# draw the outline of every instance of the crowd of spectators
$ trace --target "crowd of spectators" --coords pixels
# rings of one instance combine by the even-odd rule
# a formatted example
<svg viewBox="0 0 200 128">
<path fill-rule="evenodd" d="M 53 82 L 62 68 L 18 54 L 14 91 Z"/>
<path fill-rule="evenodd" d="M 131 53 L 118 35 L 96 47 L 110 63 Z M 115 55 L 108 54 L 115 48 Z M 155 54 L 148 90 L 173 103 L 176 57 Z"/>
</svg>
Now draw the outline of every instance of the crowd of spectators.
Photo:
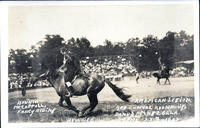
<svg viewBox="0 0 200 128">
<path fill-rule="evenodd" d="M 28 88 L 32 88 L 33 86 L 30 82 L 30 78 L 31 74 L 29 73 L 18 74 L 16 73 L 11 73 L 10 75 L 9 73 L 8 82 L 8 89 L 9 91 L 14 90 L 21 89 L 22 87 L 22 82 L 25 80 L 27 80 L 28 83 L 26 87 Z M 51 85 L 45 80 L 41 81 L 39 81 L 35 83 L 34 87 L 48 87 Z"/>
<path fill-rule="evenodd" d="M 181 77 L 194 76 L 194 74 L 193 70 L 187 69 L 188 68 L 181 66 L 183 67 L 177 67 L 172 70 L 171 73 L 170 73 L 172 77 Z"/>
<path fill-rule="evenodd" d="M 82 70 L 87 73 L 97 73 L 101 75 L 110 76 L 117 75 L 130 76 L 135 74 L 136 72 L 136 70 L 132 65 L 129 58 L 126 56 L 105 56 L 101 57 L 97 57 L 99 58 L 93 57 L 89 58 L 88 56 L 80 61 Z"/>
<path fill-rule="evenodd" d="M 103 56 L 101 57 L 88 57 L 84 58 L 80 61 L 81 65 L 81 69 L 84 73 L 88 74 L 93 73 L 97 73 L 97 74 L 105 76 L 107 79 L 114 80 L 121 80 L 125 77 L 123 76 L 132 76 L 136 75 L 136 69 L 132 66 L 130 58 L 127 56 Z"/>
<path fill-rule="evenodd" d="M 136 76 L 137 71 L 136 71 L 135 67 L 133 67 L 131 63 L 131 59 L 127 56 L 104 56 L 100 57 L 87 57 L 80 60 L 81 68 L 82 72 L 87 73 L 85 74 L 96 73 L 102 75 L 111 80 L 120 80 L 124 78 L 122 77 L 129 76 Z M 22 88 L 21 85 L 23 79 L 30 79 L 31 74 L 29 73 L 21 74 L 11 73 L 13 74 L 9 74 L 9 82 L 8 80 L 9 85 L 8 86 L 9 90 L 18 89 Z M 178 67 L 171 71 L 170 73 L 172 77 L 184 77 L 190 75 L 194 75 L 192 71 L 188 72 L 188 71 L 186 68 L 182 67 Z M 51 85 L 46 81 L 38 81 L 35 85 L 35 87 L 47 87 Z M 142 78 L 148 78 L 152 77 L 152 73 L 154 72 L 145 72 L 147 71 L 139 73 L 141 79 Z M 27 87 L 32 87 L 32 86 L 29 81 Z"/>
</svg>

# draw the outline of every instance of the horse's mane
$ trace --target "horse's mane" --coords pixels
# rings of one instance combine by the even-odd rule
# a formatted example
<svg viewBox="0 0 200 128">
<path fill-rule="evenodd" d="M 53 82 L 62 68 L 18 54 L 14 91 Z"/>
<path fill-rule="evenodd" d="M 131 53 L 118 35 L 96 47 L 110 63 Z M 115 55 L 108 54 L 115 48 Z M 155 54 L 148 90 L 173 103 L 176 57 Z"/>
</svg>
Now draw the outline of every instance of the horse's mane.
<svg viewBox="0 0 200 128">
<path fill-rule="evenodd" d="M 58 78 L 59 74 L 60 73 L 56 70 L 54 69 L 52 70 L 51 70 L 48 76 L 48 77 L 52 77 L 50 78 L 54 79 Z"/>
<path fill-rule="evenodd" d="M 51 79 L 55 79 L 59 76 L 59 72 L 54 69 L 48 69 L 45 71 L 49 73 L 44 73 L 46 74 L 41 76 L 37 75 L 36 77 L 38 77 L 38 78 L 43 80 L 51 78 Z"/>
</svg>

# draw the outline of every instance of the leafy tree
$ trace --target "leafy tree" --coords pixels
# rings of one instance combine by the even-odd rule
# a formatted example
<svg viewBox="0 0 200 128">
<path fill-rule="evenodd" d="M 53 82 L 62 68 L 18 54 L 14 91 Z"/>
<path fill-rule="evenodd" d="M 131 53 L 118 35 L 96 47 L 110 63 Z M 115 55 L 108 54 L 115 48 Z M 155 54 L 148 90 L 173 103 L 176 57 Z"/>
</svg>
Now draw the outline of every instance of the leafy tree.
<svg viewBox="0 0 200 128">
<path fill-rule="evenodd" d="M 158 59 L 159 55 L 158 48 L 158 41 L 157 37 L 156 37 L 152 35 L 148 35 L 147 37 L 143 38 L 143 43 L 145 47 L 145 50 L 144 48 L 142 55 L 144 56 L 143 60 L 144 59 L 143 61 L 145 65 L 144 68 L 144 70 L 155 70 L 159 69 Z"/>
<path fill-rule="evenodd" d="M 94 49 L 95 56 L 105 56 L 107 52 L 106 53 L 104 47 L 106 46 L 100 45 L 99 45 L 94 48 L 95 50 Z"/>
<path fill-rule="evenodd" d="M 103 45 L 99 45 L 94 48 L 95 57 L 96 56 L 104 56 L 115 55 L 114 52 L 113 47 L 114 49 L 114 46 L 111 41 L 110 41 L 106 39 L 103 43 L 105 44 Z"/>
<path fill-rule="evenodd" d="M 9 63 L 9 73 L 18 73 L 20 74 L 30 72 L 29 68 L 31 65 L 30 55 L 29 55 L 25 49 L 19 49 L 15 50 L 11 49 L 9 53 L 9 59 L 8 57 Z"/>
<path fill-rule="evenodd" d="M 124 55 L 125 53 L 125 46 L 122 42 L 118 42 L 117 44 L 113 46 L 113 55 Z"/>
<path fill-rule="evenodd" d="M 135 51 L 137 46 L 137 45 L 141 43 L 141 39 L 140 41 L 139 38 L 131 38 L 124 44 L 126 44 L 125 49 L 125 54 L 132 55 L 133 55 L 137 52 Z"/>
<path fill-rule="evenodd" d="M 45 39 L 47 40 L 45 41 L 44 42 L 39 49 L 39 54 L 38 58 L 40 63 L 40 70 L 52 69 L 56 69 L 62 64 L 63 56 L 60 52 L 60 48 L 64 46 L 63 41 L 65 40 L 59 35 L 46 35 Z"/>
<path fill-rule="evenodd" d="M 15 69 L 16 64 L 15 59 L 15 51 L 12 49 L 9 50 L 8 63 L 8 65 L 9 69 L 8 67 L 9 71 L 7 72 L 12 73 L 16 73 L 16 67 Z"/>
<path fill-rule="evenodd" d="M 128 40 L 126 48 L 126 52 L 131 56 L 131 61 L 133 66 L 135 66 L 138 72 L 149 70 L 154 70 L 158 69 L 158 60 L 157 62 L 158 56 L 158 41 L 157 37 L 151 36 L 153 35 L 149 35 L 146 37 L 142 39 L 144 40 L 135 39 L 133 38 Z"/>
<path fill-rule="evenodd" d="M 9 55 L 9 73 L 13 72 L 20 73 L 31 72 L 29 71 L 39 72 L 48 69 L 55 69 L 59 67 L 62 63 L 63 56 L 60 53 L 60 48 L 66 48 L 66 50 L 70 50 L 76 56 L 80 58 L 90 56 L 88 57 L 97 56 L 124 55 L 128 55 L 131 61 L 132 65 L 136 67 L 139 72 L 149 70 L 156 70 L 159 68 L 158 57 L 161 56 L 161 63 L 166 65 L 170 68 L 173 68 L 175 62 L 185 60 L 190 60 L 194 59 L 194 35 L 188 35 L 185 31 L 181 31 L 177 33 L 171 32 L 169 30 L 164 38 L 160 40 L 156 37 L 152 35 L 147 35 L 149 36 L 143 38 L 142 40 L 138 38 L 131 38 L 126 42 L 121 42 L 113 43 L 106 39 L 103 43 L 105 44 L 94 47 L 91 46 L 91 42 L 85 37 L 77 38 L 72 38 L 66 41 L 59 35 L 45 35 L 45 41 L 39 41 L 36 45 L 32 46 L 29 52 L 24 49 L 19 49 L 15 50 L 11 49 Z"/>
<path fill-rule="evenodd" d="M 104 42 L 105 46 L 104 47 L 104 51 L 106 55 L 113 55 L 113 47 L 114 47 L 111 41 L 110 41 L 106 39 Z"/>
<path fill-rule="evenodd" d="M 171 31 L 167 32 L 165 37 L 164 38 L 160 40 L 158 47 L 159 51 L 159 54 L 161 58 L 161 63 L 167 66 L 167 68 L 168 68 L 172 69 L 175 63 L 174 55 L 175 43 L 174 32 L 169 32 Z"/>
<path fill-rule="evenodd" d="M 78 37 L 76 40 L 73 38 L 72 38 L 69 40 L 68 41 L 66 46 L 74 53 L 72 54 L 76 54 L 75 56 L 79 57 L 80 58 L 88 56 L 92 56 L 93 55 L 92 53 L 94 52 L 91 46 L 90 47 L 90 42 L 87 38 L 83 37 L 79 39 Z"/>
<path fill-rule="evenodd" d="M 137 71 L 141 72 L 142 70 L 141 56 L 139 52 L 140 51 L 138 45 L 139 44 L 141 43 L 141 39 L 140 41 L 139 38 L 131 38 L 126 42 L 125 53 L 126 55 L 127 53 L 130 57 L 131 63 L 135 68 L 136 66 Z"/>
<path fill-rule="evenodd" d="M 175 46 L 176 44 L 175 51 L 175 57 L 176 61 L 192 60 L 194 59 L 194 39 L 193 35 L 189 36 L 191 35 L 186 35 L 188 34 L 184 31 L 180 31 L 180 32 L 175 34 Z"/>
</svg>

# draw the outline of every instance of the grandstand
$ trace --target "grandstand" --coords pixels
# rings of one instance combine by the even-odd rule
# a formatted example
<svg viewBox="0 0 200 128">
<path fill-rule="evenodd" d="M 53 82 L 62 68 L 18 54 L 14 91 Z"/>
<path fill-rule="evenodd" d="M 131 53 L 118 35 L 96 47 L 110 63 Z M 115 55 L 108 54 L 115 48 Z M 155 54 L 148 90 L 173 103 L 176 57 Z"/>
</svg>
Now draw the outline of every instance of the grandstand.
<svg viewBox="0 0 200 128">
<path fill-rule="evenodd" d="M 130 56 L 126 55 L 116 55 L 112 56 L 107 56 L 91 57 L 87 57 L 83 58 L 80 60 L 81 68 L 82 71 L 88 74 L 92 73 L 96 73 L 100 75 L 104 75 L 106 79 L 113 80 L 111 81 L 116 81 L 123 80 L 126 76 L 135 77 L 136 75 L 136 69 L 133 65 L 132 67 Z M 193 73 L 194 67 L 194 62 L 195 61 L 192 60 L 188 61 L 181 61 L 176 63 L 176 68 L 173 69 L 170 73 L 172 77 L 181 77 L 192 76 L 195 74 Z M 22 74 L 11 73 L 10 75 L 9 73 L 9 83 L 8 87 L 10 91 L 11 90 L 20 89 L 22 80 L 20 79 L 21 77 L 29 79 L 29 75 L 28 73 Z M 140 73 L 140 78 L 148 78 L 152 77 L 152 73 L 156 71 L 144 71 Z M 48 87 L 50 86 L 48 82 L 46 81 L 40 81 L 36 83 L 35 87 Z M 31 87 L 30 82 L 27 87 Z"/>
</svg>

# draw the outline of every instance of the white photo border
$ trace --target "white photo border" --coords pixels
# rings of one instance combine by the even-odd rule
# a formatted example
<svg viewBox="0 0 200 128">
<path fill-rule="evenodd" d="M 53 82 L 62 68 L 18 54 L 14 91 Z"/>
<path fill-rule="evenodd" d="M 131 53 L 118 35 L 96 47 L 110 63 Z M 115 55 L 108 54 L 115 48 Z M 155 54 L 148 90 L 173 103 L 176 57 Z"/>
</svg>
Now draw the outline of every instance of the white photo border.
<svg viewBox="0 0 200 128">
<path fill-rule="evenodd" d="M 192 126 L 196 127 L 199 126 L 199 114 L 200 116 L 199 109 L 199 4 L 197 0 L 193 0 L 191 1 L 187 0 L 189 1 L 167 1 L 163 2 L 159 1 L 67 1 L 41 1 L 33 2 L 27 1 L 19 2 L 5 2 L 5 1 L 0 3 L 1 15 L 2 19 L 1 26 L 1 78 L 1 120 L 2 126 L 6 128 L 19 127 L 92 127 L 142 127 L 140 126 L 147 127 L 145 126 L 153 127 L 158 126 L 163 127 L 161 126 L 174 127 L 184 127 L 188 126 L 188 127 Z M 97 6 L 106 5 L 129 5 L 134 4 L 132 5 L 147 4 L 189 4 L 187 3 L 193 4 L 194 8 L 194 68 L 195 66 L 194 71 L 195 75 L 194 79 L 195 101 L 195 120 L 187 121 L 183 124 L 184 123 L 174 122 L 153 122 L 149 123 L 131 122 L 103 122 L 99 123 L 97 122 L 75 123 L 20 123 L 8 123 L 8 89 L 6 85 L 8 84 L 8 7 L 13 6 L 62 6 L 79 5 L 83 6 L 88 5 L 92 6 L 93 5 L 99 5 Z"/>
</svg>

